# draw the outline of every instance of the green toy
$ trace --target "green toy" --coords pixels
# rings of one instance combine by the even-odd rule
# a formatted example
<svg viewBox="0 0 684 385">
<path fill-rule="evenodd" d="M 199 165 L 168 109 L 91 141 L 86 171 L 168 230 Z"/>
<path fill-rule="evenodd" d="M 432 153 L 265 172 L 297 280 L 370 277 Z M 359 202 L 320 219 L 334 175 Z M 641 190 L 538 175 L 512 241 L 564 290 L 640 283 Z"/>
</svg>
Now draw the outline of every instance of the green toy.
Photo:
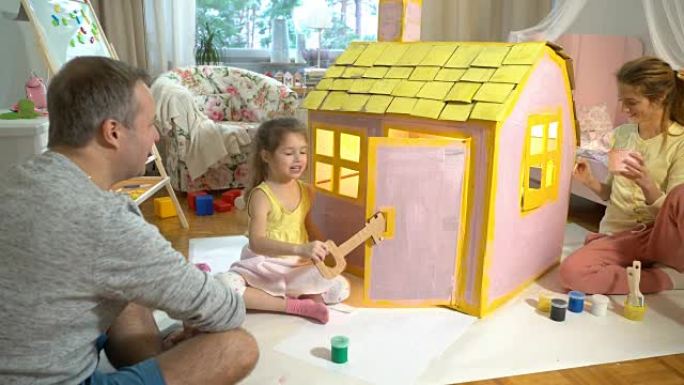
<svg viewBox="0 0 684 385">
<path fill-rule="evenodd" d="M 18 112 L 9 112 L 0 114 L 0 119 L 8 120 L 23 119 L 32 119 L 37 117 L 41 115 L 35 111 L 35 103 L 28 99 L 21 99 L 18 103 Z"/>
</svg>

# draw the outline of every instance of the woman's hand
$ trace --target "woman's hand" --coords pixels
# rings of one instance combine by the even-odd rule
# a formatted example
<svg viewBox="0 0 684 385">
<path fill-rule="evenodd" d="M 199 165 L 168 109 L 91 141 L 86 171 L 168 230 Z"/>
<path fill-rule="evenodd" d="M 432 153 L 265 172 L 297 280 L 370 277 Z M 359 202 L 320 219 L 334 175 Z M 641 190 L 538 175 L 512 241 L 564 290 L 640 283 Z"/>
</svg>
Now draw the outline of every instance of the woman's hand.
<svg viewBox="0 0 684 385">
<path fill-rule="evenodd" d="M 645 166 L 643 158 L 640 153 L 636 152 L 630 152 L 628 157 L 624 159 L 623 163 L 626 169 L 618 174 L 633 181 L 638 185 L 642 187 L 649 185 L 652 181 L 649 175 L 648 171 Z"/>
<path fill-rule="evenodd" d="M 648 170 L 645 165 L 642 155 L 636 152 L 632 152 L 623 162 L 626 169 L 618 174 L 633 181 L 641 188 L 644 194 L 645 202 L 650 205 L 654 203 L 663 193 L 658 185 L 653 180 L 650 176 Z"/>
<path fill-rule="evenodd" d="M 318 241 L 315 241 L 299 246 L 298 255 L 317 261 L 324 261 L 325 258 L 329 251 L 327 246 L 324 242 Z"/>
<path fill-rule="evenodd" d="M 573 172 L 573 178 L 585 185 L 588 186 L 591 184 L 594 179 L 589 164 L 583 159 L 579 158 L 576 162 Z"/>
</svg>

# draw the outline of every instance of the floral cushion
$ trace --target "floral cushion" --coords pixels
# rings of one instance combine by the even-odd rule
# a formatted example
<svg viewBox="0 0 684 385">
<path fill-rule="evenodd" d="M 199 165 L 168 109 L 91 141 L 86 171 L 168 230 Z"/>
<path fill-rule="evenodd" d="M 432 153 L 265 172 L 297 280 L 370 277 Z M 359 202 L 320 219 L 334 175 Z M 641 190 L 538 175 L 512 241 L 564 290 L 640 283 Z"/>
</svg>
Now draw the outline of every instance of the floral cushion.
<svg viewBox="0 0 684 385">
<path fill-rule="evenodd" d="M 260 122 L 279 116 L 293 116 L 297 106 L 297 94 L 276 80 L 257 73 L 238 68 L 221 66 L 193 66 L 178 68 L 160 75 L 164 81 L 170 80 L 187 88 L 192 95 L 197 106 L 208 118 L 221 123 L 219 127 L 244 130 L 253 137 Z M 211 190 L 245 187 L 250 146 L 246 145 L 240 147 L 240 153 L 230 155 L 218 162 L 202 175 L 194 180 L 190 178 L 185 162 L 185 154 L 189 146 L 190 134 L 177 126 L 167 134 L 161 137 L 159 145 L 167 172 L 171 177 L 173 188 L 182 191 Z"/>
<path fill-rule="evenodd" d="M 580 128 L 580 144 L 582 148 L 590 150 L 609 151 L 612 145 L 613 123 L 605 103 L 588 106 L 578 106 L 577 111 L 577 118 Z"/>
</svg>

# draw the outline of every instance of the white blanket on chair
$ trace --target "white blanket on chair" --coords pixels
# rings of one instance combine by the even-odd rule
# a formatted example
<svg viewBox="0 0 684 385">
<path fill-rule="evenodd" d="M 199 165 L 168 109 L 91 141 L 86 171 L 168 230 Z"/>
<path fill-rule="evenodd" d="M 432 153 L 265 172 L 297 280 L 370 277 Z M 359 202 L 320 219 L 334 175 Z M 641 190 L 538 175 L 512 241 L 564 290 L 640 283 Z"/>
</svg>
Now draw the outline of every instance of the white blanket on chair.
<svg viewBox="0 0 684 385">
<path fill-rule="evenodd" d="M 178 154 L 179 159 L 184 159 L 190 178 L 195 179 L 203 174 L 213 165 L 225 157 L 232 154 L 236 151 L 234 146 L 230 149 L 226 148 L 223 130 L 214 122 L 203 114 L 197 107 L 189 91 L 180 85 L 159 78 L 152 86 L 151 90 L 156 102 L 156 112 L 160 133 L 165 136 L 172 128 L 174 124 L 189 133 L 190 138 L 185 154 Z"/>
</svg>

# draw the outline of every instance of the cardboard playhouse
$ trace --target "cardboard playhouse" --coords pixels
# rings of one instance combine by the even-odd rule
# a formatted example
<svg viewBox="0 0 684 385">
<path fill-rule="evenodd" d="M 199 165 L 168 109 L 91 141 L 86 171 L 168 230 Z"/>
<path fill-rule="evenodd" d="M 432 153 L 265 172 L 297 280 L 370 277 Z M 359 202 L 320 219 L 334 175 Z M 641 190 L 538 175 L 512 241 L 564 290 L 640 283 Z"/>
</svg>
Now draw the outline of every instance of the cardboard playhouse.
<svg viewBox="0 0 684 385">
<path fill-rule="evenodd" d="M 558 47 L 542 42 L 519 43 L 429 42 L 352 42 L 304 101 L 311 135 L 311 178 L 317 192 L 312 216 L 325 235 L 339 244 L 358 231 L 375 212 L 383 212 L 387 220 L 383 242 L 358 248 L 347 257 L 347 271 L 364 277 L 364 303 L 371 306 L 426 306 L 443 305 L 481 317 L 504 303 L 560 260 L 568 207 L 570 179 L 577 139 L 571 88 L 571 63 Z"/>
</svg>

